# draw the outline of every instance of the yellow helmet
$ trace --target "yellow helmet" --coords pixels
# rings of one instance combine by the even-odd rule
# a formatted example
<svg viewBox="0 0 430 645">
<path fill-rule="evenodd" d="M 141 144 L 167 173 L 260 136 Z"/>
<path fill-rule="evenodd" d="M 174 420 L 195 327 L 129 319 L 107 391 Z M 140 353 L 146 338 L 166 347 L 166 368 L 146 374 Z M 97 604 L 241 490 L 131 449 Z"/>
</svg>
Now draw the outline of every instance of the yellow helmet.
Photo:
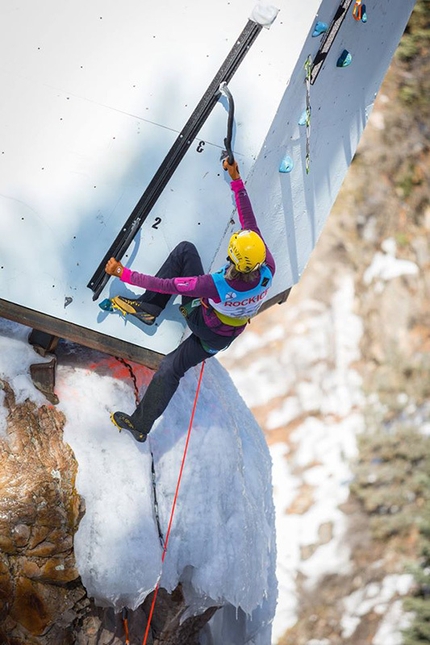
<svg viewBox="0 0 430 645">
<path fill-rule="evenodd" d="M 244 273 L 248 273 L 258 269 L 265 260 L 266 256 L 266 248 L 262 239 L 255 231 L 249 230 L 242 230 L 233 234 L 230 239 L 228 246 L 228 257 L 233 263 L 237 271 Z"/>
</svg>

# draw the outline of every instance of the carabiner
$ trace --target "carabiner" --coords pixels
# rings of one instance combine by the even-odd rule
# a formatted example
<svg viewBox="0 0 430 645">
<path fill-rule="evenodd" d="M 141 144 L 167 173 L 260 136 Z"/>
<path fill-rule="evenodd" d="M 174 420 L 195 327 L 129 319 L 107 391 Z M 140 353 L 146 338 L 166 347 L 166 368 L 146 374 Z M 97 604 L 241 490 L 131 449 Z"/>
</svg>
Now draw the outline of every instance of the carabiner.
<svg viewBox="0 0 430 645">
<path fill-rule="evenodd" d="M 362 0 L 355 0 L 352 13 L 355 20 L 358 21 L 362 21 L 363 23 L 367 22 L 367 18 L 366 7 L 363 3 L 362 5 Z"/>
<path fill-rule="evenodd" d="M 356 21 L 361 21 L 362 19 L 362 8 L 363 10 L 362 4 L 362 0 L 355 0 L 353 8 L 352 13 L 353 16 Z"/>
</svg>

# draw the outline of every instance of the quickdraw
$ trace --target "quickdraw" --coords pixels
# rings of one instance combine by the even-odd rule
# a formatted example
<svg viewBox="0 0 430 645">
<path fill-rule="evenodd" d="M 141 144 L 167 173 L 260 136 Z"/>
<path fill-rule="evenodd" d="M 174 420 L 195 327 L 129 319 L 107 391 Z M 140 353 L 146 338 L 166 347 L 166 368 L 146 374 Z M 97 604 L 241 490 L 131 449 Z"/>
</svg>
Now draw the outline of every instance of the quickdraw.
<svg viewBox="0 0 430 645">
<path fill-rule="evenodd" d="M 362 0 L 355 0 L 352 11 L 353 18 L 357 21 L 367 22 L 366 6 L 362 3 Z"/>
<path fill-rule="evenodd" d="M 311 112 L 310 89 L 311 81 L 312 65 L 312 61 L 311 56 L 308 56 L 305 62 L 304 68 L 305 68 L 306 97 L 306 102 L 305 119 L 304 123 L 306 127 L 306 150 L 305 165 L 306 173 L 309 174 L 310 168 L 310 141 L 311 119 Z"/>
</svg>

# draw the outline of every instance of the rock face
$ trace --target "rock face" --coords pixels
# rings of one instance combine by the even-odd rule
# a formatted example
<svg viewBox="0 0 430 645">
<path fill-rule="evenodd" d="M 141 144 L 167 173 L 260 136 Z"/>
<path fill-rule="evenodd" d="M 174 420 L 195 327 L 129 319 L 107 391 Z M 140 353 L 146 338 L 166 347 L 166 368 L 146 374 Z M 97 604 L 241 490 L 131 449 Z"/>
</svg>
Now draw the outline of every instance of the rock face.
<svg viewBox="0 0 430 645">
<path fill-rule="evenodd" d="M 61 617 L 74 616 L 73 607 L 84 598 L 85 592 L 79 582 L 73 554 L 73 539 L 83 508 L 74 486 L 77 465 L 70 449 L 62 440 L 63 416 L 52 407 L 43 406 L 38 409 L 30 401 L 17 406 L 11 388 L 4 381 L 2 385 L 5 395 L 5 405 L 9 411 L 7 432 L 9 437 L 0 443 L 0 639 L 2 643 L 43 642 L 31 637 L 43 637 Z"/>
<path fill-rule="evenodd" d="M 77 463 L 70 448 L 63 440 L 64 416 L 52 406 L 46 405 L 39 407 L 28 401 L 17 405 L 10 385 L 0 380 L 0 387 L 4 393 L 4 404 L 8 412 L 6 437 L 0 441 L 0 645 L 123 645 L 127 629 L 132 642 L 141 642 L 145 631 L 152 598 L 152 593 L 137 611 L 129 613 L 126 619 L 112 610 L 96 607 L 80 581 L 73 553 L 73 538 L 85 509 L 74 485 L 77 468 Z M 190 618 L 179 624 L 186 607 L 181 589 L 177 588 L 171 595 L 160 588 L 147 645 L 157 643 L 165 645 L 197 645 L 200 632 L 218 608 L 210 608 L 200 616 Z"/>
</svg>

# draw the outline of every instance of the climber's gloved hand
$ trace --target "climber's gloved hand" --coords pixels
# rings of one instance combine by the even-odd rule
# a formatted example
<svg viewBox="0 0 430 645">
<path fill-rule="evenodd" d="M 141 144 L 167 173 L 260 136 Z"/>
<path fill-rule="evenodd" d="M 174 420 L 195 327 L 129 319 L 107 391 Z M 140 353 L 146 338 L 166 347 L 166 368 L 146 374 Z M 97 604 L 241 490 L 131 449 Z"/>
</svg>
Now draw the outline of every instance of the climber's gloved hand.
<svg viewBox="0 0 430 645">
<path fill-rule="evenodd" d="M 108 261 L 105 267 L 105 272 L 110 275 L 118 277 L 122 277 L 120 276 L 122 275 L 124 268 L 120 261 L 119 263 L 114 257 L 111 257 Z"/>
<path fill-rule="evenodd" d="M 239 168 L 237 162 L 235 161 L 234 160 L 232 164 L 229 164 L 228 159 L 223 160 L 223 168 L 228 171 L 229 175 L 232 180 L 236 180 L 241 178 L 240 175 Z"/>
</svg>

